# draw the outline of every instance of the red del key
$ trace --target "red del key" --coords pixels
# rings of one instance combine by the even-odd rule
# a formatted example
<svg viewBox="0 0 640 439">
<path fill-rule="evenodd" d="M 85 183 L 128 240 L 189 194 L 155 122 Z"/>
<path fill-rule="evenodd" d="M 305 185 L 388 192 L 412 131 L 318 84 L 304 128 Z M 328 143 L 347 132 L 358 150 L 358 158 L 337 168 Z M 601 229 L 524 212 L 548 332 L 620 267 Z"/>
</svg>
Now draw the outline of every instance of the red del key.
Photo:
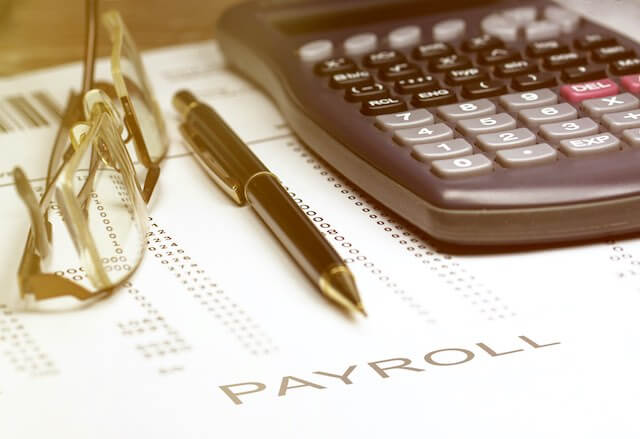
<svg viewBox="0 0 640 439">
<path fill-rule="evenodd" d="M 586 99 L 599 98 L 617 94 L 619 91 L 618 85 L 610 79 L 602 79 L 595 81 L 591 81 L 577 84 L 565 85 L 560 88 L 560 94 L 568 101 L 572 103 L 577 103 Z"/>
</svg>

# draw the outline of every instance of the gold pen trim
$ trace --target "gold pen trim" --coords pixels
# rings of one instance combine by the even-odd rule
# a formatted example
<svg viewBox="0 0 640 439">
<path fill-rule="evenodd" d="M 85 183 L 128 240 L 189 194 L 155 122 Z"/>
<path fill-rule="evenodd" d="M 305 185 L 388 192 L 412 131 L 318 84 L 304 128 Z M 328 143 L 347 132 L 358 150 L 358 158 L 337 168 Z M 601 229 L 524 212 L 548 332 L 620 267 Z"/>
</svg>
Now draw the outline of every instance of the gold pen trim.
<svg viewBox="0 0 640 439">
<path fill-rule="evenodd" d="M 188 146 L 192 151 L 196 159 L 203 168 L 209 177 L 214 180 L 223 191 L 239 205 L 244 205 L 246 198 L 242 198 L 243 192 L 241 192 L 240 184 L 223 169 L 223 167 L 216 162 L 213 157 L 200 147 L 195 139 L 193 139 L 185 125 L 181 124 L 179 128 Z"/>
<path fill-rule="evenodd" d="M 349 300 L 342 292 L 335 288 L 334 284 L 330 281 L 337 275 L 342 274 L 348 276 L 355 289 L 355 281 L 353 275 L 346 265 L 339 263 L 331 266 L 320 275 L 318 282 L 319 287 L 321 291 L 326 297 L 347 309 L 351 311 L 361 313 L 365 316 L 368 316 L 362 304 L 359 300 L 355 301 Z"/>
<path fill-rule="evenodd" d="M 244 198 L 245 200 L 249 200 L 248 196 L 247 195 L 247 189 L 249 185 L 252 181 L 255 178 L 262 175 L 268 175 L 274 177 L 279 183 L 280 181 L 276 175 L 269 171 L 261 171 L 254 174 L 249 177 L 244 185 L 243 192 Z"/>
</svg>

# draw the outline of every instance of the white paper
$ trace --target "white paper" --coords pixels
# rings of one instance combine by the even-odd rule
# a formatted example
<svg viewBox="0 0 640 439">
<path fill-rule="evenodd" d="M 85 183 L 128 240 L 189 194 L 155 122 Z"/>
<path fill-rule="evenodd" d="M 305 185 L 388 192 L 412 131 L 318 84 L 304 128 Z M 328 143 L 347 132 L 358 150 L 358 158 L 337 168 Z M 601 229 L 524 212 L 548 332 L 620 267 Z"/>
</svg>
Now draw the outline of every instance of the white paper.
<svg viewBox="0 0 640 439">
<path fill-rule="evenodd" d="M 640 241 L 636 239 L 494 255 L 451 255 L 437 249 L 421 234 L 345 181 L 296 140 L 268 97 L 226 69 L 213 41 L 146 53 L 144 60 L 173 137 L 170 152 L 162 167 L 159 192 L 150 208 L 152 223 L 148 253 L 130 285 L 107 300 L 82 311 L 50 314 L 13 313 L 0 308 L 0 438 L 226 437 L 521 437 L 631 438 L 640 435 L 635 406 L 640 397 L 637 315 L 640 296 Z M 177 134 L 177 116 L 169 106 L 172 94 L 184 87 L 214 106 L 282 181 L 347 261 L 357 280 L 369 318 L 350 317 L 326 303 L 249 208 L 239 208 L 202 173 Z M 44 176 L 49 145 L 55 134 L 55 118 L 33 102 L 50 125 L 0 133 L 0 240 L 3 244 L 0 274 L 2 288 L 15 290 L 17 266 L 28 227 L 28 217 L 13 188 L 10 171 L 16 164 L 24 167 L 36 187 Z M 14 115 L 4 98 L 45 89 L 62 106 L 68 89 L 79 84 L 80 67 L 72 65 L 0 81 L 0 121 Z M 356 366 L 345 379 L 316 373 L 344 374 L 352 366 Z M 236 394 L 240 404 L 221 389 L 223 385 Z M 100 75 L 106 75 L 106 64 L 100 64 Z"/>
</svg>

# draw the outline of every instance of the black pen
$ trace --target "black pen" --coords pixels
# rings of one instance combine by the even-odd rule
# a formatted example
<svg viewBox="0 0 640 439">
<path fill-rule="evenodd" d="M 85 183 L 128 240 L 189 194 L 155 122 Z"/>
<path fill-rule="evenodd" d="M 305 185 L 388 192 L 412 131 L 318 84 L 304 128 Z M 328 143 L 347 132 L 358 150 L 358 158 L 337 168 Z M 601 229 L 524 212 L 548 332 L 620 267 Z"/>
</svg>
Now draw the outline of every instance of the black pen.
<svg viewBox="0 0 640 439">
<path fill-rule="evenodd" d="M 284 189 L 277 178 L 252 152 L 249 148 L 212 108 L 199 102 L 190 92 L 182 90 L 174 95 L 173 104 L 184 120 L 179 128 L 197 159 L 206 171 L 238 205 L 249 204 L 282 244 L 310 279 L 317 284 L 323 295 L 347 309 L 366 315 L 352 273 L 314 225 Z"/>
</svg>

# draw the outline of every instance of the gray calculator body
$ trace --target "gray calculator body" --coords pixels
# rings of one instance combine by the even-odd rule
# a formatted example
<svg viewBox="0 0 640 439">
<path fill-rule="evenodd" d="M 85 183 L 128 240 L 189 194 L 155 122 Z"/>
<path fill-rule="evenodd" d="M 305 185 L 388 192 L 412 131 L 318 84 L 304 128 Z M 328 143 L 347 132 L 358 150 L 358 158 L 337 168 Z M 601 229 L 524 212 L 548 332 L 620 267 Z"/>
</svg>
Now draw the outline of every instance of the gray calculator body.
<svg viewBox="0 0 640 439">
<path fill-rule="evenodd" d="M 329 164 L 371 196 L 436 239 L 462 245 L 500 245 L 544 243 L 606 237 L 640 230 L 640 72 L 639 45 L 626 37 L 546 1 L 453 1 L 324 0 L 320 1 L 253 1 L 228 9 L 218 23 L 218 38 L 228 63 L 271 95 L 298 136 Z"/>
</svg>

